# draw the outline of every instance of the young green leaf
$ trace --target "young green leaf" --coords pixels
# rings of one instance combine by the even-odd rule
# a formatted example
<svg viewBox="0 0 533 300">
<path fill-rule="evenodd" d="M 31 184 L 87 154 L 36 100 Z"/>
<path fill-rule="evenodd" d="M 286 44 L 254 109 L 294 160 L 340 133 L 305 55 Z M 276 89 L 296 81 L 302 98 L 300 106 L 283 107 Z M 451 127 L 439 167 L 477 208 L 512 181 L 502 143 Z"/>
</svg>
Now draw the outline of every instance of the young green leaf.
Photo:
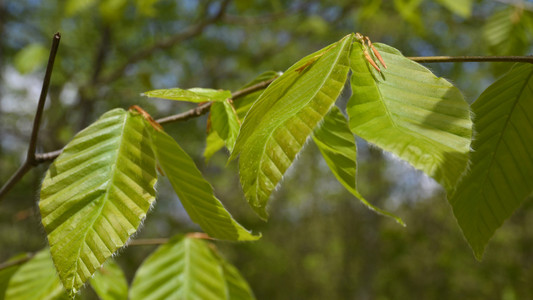
<svg viewBox="0 0 533 300">
<path fill-rule="evenodd" d="M 304 58 L 290 68 L 267 88 L 253 105 L 245 118 L 230 159 L 234 159 L 239 154 L 240 179 L 246 198 L 258 215 L 264 219 L 267 219 L 266 205 L 270 195 L 316 126 L 323 118 L 338 97 L 344 85 L 349 68 L 348 56 L 353 39 L 353 35 L 349 35 L 338 42 Z"/>
<path fill-rule="evenodd" d="M 61 283 L 57 275 L 51 258 L 49 248 L 39 251 L 30 261 L 23 264 L 13 276 L 9 282 L 5 296 L 6 300 L 24 300 L 61 299 L 68 299 L 66 292 Z"/>
<path fill-rule="evenodd" d="M 224 90 L 218 90 L 203 88 L 193 88 L 185 90 L 178 88 L 173 88 L 171 89 L 162 89 L 149 91 L 142 94 L 144 96 L 155 98 L 159 98 L 172 100 L 198 103 L 212 101 L 224 101 L 232 97 L 231 92 Z"/>
<path fill-rule="evenodd" d="M 174 139 L 164 132 L 152 129 L 151 136 L 153 144 L 153 148 L 159 164 L 170 181 L 171 184 L 192 221 L 196 223 L 208 234 L 213 238 L 236 241 L 255 240 L 259 239 L 261 235 L 255 236 L 253 235 L 233 219 L 229 212 L 225 209 L 221 202 L 214 196 L 213 189 L 209 183 L 205 180 L 193 161 L 182 148 L 178 145 Z"/>
<path fill-rule="evenodd" d="M 236 268 L 228 262 L 220 255 L 216 249 L 210 249 L 214 256 L 217 258 L 223 269 L 224 280 L 227 287 L 228 299 L 235 300 L 251 300 L 256 299 L 249 285 Z"/>
<path fill-rule="evenodd" d="M 401 225 L 405 226 L 405 223 L 400 218 L 369 203 L 358 191 L 356 185 L 356 154 L 357 156 L 356 146 L 353 134 L 350 130 L 347 121 L 345 117 L 337 106 L 333 106 L 329 113 L 325 116 L 324 121 L 314 132 L 313 139 L 323 156 L 327 164 L 336 178 L 350 193 L 356 197 L 368 208 L 378 213 L 392 218 Z"/>
<path fill-rule="evenodd" d="M 52 256 L 60 278 L 67 291 L 74 294 L 110 256 L 118 250 L 138 228 L 155 198 L 156 168 L 147 126 L 152 128 L 140 115 L 120 109 L 116 109 L 106 113 L 97 121 L 76 135 L 50 167 L 43 182 L 41 190 L 40 210 L 44 227 L 47 233 Z"/>
<path fill-rule="evenodd" d="M 350 129 L 357 135 L 383 149 L 396 155 L 418 169 L 423 171 L 443 185 L 450 194 L 466 166 L 472 130 L 469 108 L 459 90 L 443 78 L 438 78 L 424 67 L 402 56 L 398 50 L 382 44 L 374 45 L 380 52 L 388 67 L 379 73 L 370 67 L 365 59 L 360 44 L 354 43 L 350 57 L 352 95 L 347 106 Z"/>
<path fill-rule="evenodd" d="M 252 105 L 266 88 L 266 87 L 236 99 L 233 104 L 239 120 L 243 120 L 248 111 Z M 207 162 L 211 157 L 215 153 L 224 147 L 225 143 L 223 139 L 220 138 L 216 132 L 212 131 L 208 135 L 206 142 L 206 147 L 204 151 L 204 156 Z M 261 74 L 250 82 L 244 86 L 239 90 L 242 90 L 265 81 L 270 80 L 276 78 L 280 76 L 280 72 L 268 71 Z"/>
<path fill-rule="evenodd" d="M 454 214 L 468 242 L 472 248 L 477 259 L 481 259 L 486 245 L 494 233 L 533 191 L 533 74 L 533 64 L 522 64 L 516 66 L 508 73 L 485 90 L 472 106 L 475 117 L 476 136 L 473 141 L 469 170 L 459 183 L 456 191 L 450 199 Z"/>
<path fill-rule="evenodd" d="M 159 248 L 144 261 L 137 271 L 130 290 L 130 300 L 143 299 L 227 299 L 227 289 L 224 279 L 223 269 L 216 257 L 214 257 L 206 242 L 200 239 L 178 236 L 173 238 L 166 244 Z"/>
<path fill-rule="evenodd" d="M 229 151 L 232 151 L 234 145 L 240 128 L 240 121 L 234 108 L 228 99 L 222 102 L 216 102 L 212 104 L 210 112 L 211 114 L 211 125 L 213 130 L 217 132 L 219 137 L 225 141 L 225 144 Z"/>
<path fill-rule="evenodd" d="M 120 300 L 128 298 L 128 285 L 124 274 L 122 270 L 114 260 L 110 260 L 101 267 L 90 280 L 90 283 L 96 293 L 100 299 L 105 300 Z"/>
</svg>

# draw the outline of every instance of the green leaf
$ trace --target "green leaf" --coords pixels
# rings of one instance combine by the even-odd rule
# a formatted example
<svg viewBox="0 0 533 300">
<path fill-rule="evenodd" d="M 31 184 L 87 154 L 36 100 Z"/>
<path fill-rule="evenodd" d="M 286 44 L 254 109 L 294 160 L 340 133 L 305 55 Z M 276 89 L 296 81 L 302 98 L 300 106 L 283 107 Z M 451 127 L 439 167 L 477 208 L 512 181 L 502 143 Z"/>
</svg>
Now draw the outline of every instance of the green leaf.
<svg viewBox="0 0 533 300">
<path fill-rule="evenodd" d="M 88 9 L 92 6 L 98 1 L 96 0 L 67 0 L 64 5 L 65 9 L 65 13 L 67 17 L 71 17 Z"/>
<path fill-rule="evenodd" d="M 450 194 L 466 166 L 472 130 L 469 108 L 459 90 L 443 78 L 438 78 L 424 67 L 402 56 L 398 50 L 382 44 L 376 45 L 389 69 L 382 68 L 382 74 L 375 71 L 364 58 L 360 43 L 353 45 L 350 59 L 352 71 L 351 84 L 353 93 L 347 105 L 350 129 L 356 134 L 379 147 L 396 155 L 418 169 L 423 171 L 443 185 Z"/>
<path fill-rule="evenodd" d="M 66 299 L 66 293 L 57 275 L 51 258 L 49 249 L 44 249 L 36 254 L 31 260 L 22 265 L 19 269 L 13 276 L 9 282 L 5 297 L 6 300 L 27 300 L 62 299 Z"/>
<path fill-rule="evenodd" d="M 177 236 L 164 245 L 160 247 L 144 261 L 137 271 L 130 290 L 130 300 L 140 299 L 144 300 L 151 299 L 227 299 L 227 288 L 225 284 L 223 270 L 218 260 L 212 253 L 205 241 L 193 238 Z"/>
<path fill-rule="evenodd" d="M 344 85 L 349 68 L 348 56 L 353 37 L 352 33 L 336 43 L 325 48 L 302 59 L 290 68 L 264 91 L 246 115 L 230 159 L 234 158 L 239 154 L 240 179 L 246 198 L 258 215 L 263 218 L 267 219 L 266 205 L 270 195 L 316 126 L 324 117 L 339 95 Z"/>
<path fill-rule="evenodd" d="M 454 0 L 438 0 L 438 2 L 452 12 L 464 18 L 467 18 L 471 16 L 472 7 L 473 5 L 473 1 L 471 0 L 464 0 L 460 1 Z"/>
<path fill-rule="evenodd" d="M 170 89 L 162 89 L 149 91 L 142 94 L 144 96 L 155 98 L 159 98 L 180 101 L 184 101 L 198 103 L 212 101 L 224 101 L 232 97 L 231 92 L 224 90 L 218 90 L 203 88 L 193 88 L 185 90 L 177 88 Z"/>
<path fill-rule="evenodd" d="M 469 171 L 459 183 L 456 191 L 450 199 L 454 214 L 468 242 L 472 248 L 477 259 L 481 259 L 486 245 L 494 233 L 533 191 L 533 112 L 533 64 L 522 64 L 516 66 L 508 73 L 485 90 L 472 106 L 475 117 L 476 136 L 473 140 Z"/>
<path fill-rule="evenodd" d="M 6 291 L 9 282 L 12 277 L 18 270 L 21 266 L 23 264 L 15 264 L 13 265 L 5 268 L 1 270 L 0 271 L 0 299 L 4 300 Z M 22 259 L 28 259 L 29 254 L 20 254 L 13 257 L 12 257 L 7 261 L 4 263 L 9 263 L 21 260 Z"/>
<path fill-rule="evenodd" d="M 41 190 L 40 210 L 44 227 L 47 233 L 53 259 L 62 283 L 71 294 L 75 293 L 109 257 L 125 244 L 128 239 L 138 228 L 155 198 L 154 186 L 156 182 L 155 160 L 151 146 L 147 127 L 151 127 L 139 114 L 116 109 L 106 113 L 97 121 L 76 135 L 50 167 L 43 182 Z"/>
<path fill-rule="evenodd" d="M 128 285 L 124 274 L 121 268 L 113 260 L 109 260 L 95 274 L 90 280 L 91 285 L 96 293 L 100 299 L 105 300 L 120 300 L 128 298 Z"/>
<path fill-rule="evenodd" d="M 530 42 L 529 35 L 533 29 L 533 13 L 514 6 L 510 6 L 502 10 L 495 12 L 488 20 L 483 29 L 483 36 L 490 46 L 493 53 L 500 55 L 518 55 L 526 53 L 530 46 Z"/>
<path fill-rule="evenodd" d="M 224 102 L 214 102 L 211 107 L 211 125 L 213 130 L 217 132 L 219 137 L 225 141 L 225 144 L 229 151 L 232 151 L 234 145 L 240 128 L 240 121 L 238 117 L 234 108 L 227 98 Z"/>
<path fill-rule="evenodd" d="M 358 191 L 356 185 L 356 146 L 353 134 L 350 130 L 346 119 L 338 107 L 334 106 L 326 116 L 321 126 L 314 131 L 313 140 L 318 147 L 331 171 L 341 184 L 353 195 L 359 199 L 368 208 L 378 213 L 392 218 L 405 227 L 405 223 L 400 218 L 369 203 Z"/>
<path fill-rule="evenodd" d="M 259 239 L 261 235 L 255 236 L 253 235 L 233 219 L 229 212 L 225 209 L 221 202 L 213 195 L 213 189 L 209 183 L 205 180 L 193 161 L 182 148 L 178 145 L 174 139 L 164 132 L 153 129 L 151 136 L 154 147 L 154 151 L 159 164 L 170 181 L 172 186 L 190 217 L 192 221 L 196 223 L 208 234 L 213 238 L 236 241 L 255 240 Z"/>
<path fill-rule="evenodd" d="M 250 287 L 246 281 L 242 276 L 238 270 L 232 265 L 220 258 L 223 269 L 224 278 L 228 291 L 228 299 L 235 300 L 243 300 L 256 299 Z"/>
<path fill-rule="evenodd" d="M 43 46 L 39 44 L 31 44 L 18 51 L 14 58 L 14 65 L 18 72 L 22 74 L 26 74 L 34 71 L 45 64 L 48 56 L 48 50 Z"/>
<path fill-rule="evenodd" d="M 203 156 L 205 157 L 205 160 L 207 163 L 212 156 L 213 155 L 225 146 L 225 141 L 219 137 L 217 133 L 215 131 L 211 131 L 208 135 L 206 141 L 206 147 L 204 150 Z"/>
<path fill-rule="evenodd" d="M 239 120 L 243 120 L 252 105 L 266 88 L 259 89 L 251 93 L 241 97 L 235 100 L 233 104 L 236 111 Z M 215 131 L 211 131 L 208 135 L 206 142 L 206 147 L 204 151 L 204 156 L 207 162 L 211 157 L 215 153 L 224 147 L 225 143 L 218 135 Z M 266 71 L 244 86 L 239 90 L 242 90 L 260 83 L 279 77 L 281 73 L 273 71 Z"/>
<path fill-rule="evenodd" d="M 138 12 L 142 15 L 152 17 L 156 15 L 157 11 L 155 7 L 154 7 L 157 2 L 159 2 L 159 0 L 136 0 L 135 3 Z"/>
</svg>

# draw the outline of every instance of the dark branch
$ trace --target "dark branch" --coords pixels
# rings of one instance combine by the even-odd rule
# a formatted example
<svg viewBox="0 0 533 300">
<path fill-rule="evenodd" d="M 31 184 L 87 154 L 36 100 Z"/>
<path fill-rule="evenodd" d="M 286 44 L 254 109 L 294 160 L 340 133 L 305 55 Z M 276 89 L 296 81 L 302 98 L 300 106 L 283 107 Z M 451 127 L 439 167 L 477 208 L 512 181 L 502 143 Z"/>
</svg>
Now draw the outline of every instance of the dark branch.
<svg viewBox="0 0 533 300">
<path fill-rule="evenodd" d="M 2 187 L 0 190 L 0 201 L 2 200 L 4 195 L 33 167 L 40 163 L 36 158 L 35 152 L 39 129 L 42 116 L 47 95 L 55 59 L 59 45 L 61 37 L 59 33 L 54 34 L 48 62 L 42 87 L 37 109 L 34 120 L 31 136 L 27 153 L 27 157 L 24 163 L 6 183 Z"/>
</svg>

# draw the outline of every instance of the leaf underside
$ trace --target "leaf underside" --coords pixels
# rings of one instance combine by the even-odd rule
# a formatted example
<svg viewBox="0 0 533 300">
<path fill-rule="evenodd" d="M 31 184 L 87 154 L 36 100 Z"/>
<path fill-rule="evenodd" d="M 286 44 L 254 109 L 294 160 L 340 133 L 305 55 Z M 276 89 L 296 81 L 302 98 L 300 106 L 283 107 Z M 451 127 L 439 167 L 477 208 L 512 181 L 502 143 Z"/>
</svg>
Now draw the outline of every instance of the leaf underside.
<svg viewBox="0 0 533 300">
<path fill-rule="evenodd" d="M 229 151 L 232 151 L 234 145 L 240 128 L 240 122 L 235 110 L 230 102 L 226 100 L 222 102 L 214 102 L 211 107 L 210 114 L 211 112 L 211 118 L 212 130 L 216 131 L 219 137 L 225 141 L 225 144 Z"/>
<path fill-rule="evenodd" d="M 153 98 L 158 98 L 179 101 L 198 103 L 212 101 L 224 101 L 232 97 L 231 92 L 224 90 L 218 90 L 203 88 L 193 88 L 185 90 L 178 88 L 174 88 L 170 89 L 163 89 L 148 91 L 141 95 Z"/>
<path fill-rule="evenodd" d="M 145 260 L 136 272 L 130 292 L 130 300 L 140 299 L 144 300 L 157 299 L 227 299 L 227 288 L 224 281 L 223 270 L 216 257 L 214 257 L 206 242 L 202 240 L 180 236 L 173 239 L 159 248 Z"/>
<path fill-rule="evenodd" d="M 260 235 L 254 236 L 237 222 L 233 218 L 218 199 L 214 196 L 213 189 L 209 183 L 203 178 L 201 173 L 186 152 L 181 149 L 174 139 L 164 132 L 153 130 L 151 136 L 154 147 L 154 151 L 158 161 L 187 212 L 193 222 L 197 223 L 208 235 L 214 238 L 234 241 L 255 240 L 259 239 Z"/>
<path fill-rule="evenodd" d="M 454 214 L 468 242 L 472 248 L 477 259 L 481 259 L 486 245 L 494 233 L 533 191 L 533 64 L 522 64 L 514 67 L 510 72 L 486 89 L 472 107 L 475 117 L 476 136 L 473 140 L 469 171 L 459 183 L 456 191 L 450 199 Z"/>
<path fill-rule="evenodd" d="M 57 275 L 51 258 L 49 249 L 44 249 L 39 252 L 30 260 L 20 267 L 18 271 L 14 274 L 9 283 L 6 291 L 5 300 L 23 300 L 62 299 L 69 299 Z"/>
<path fill-rule="evenodd" d="M 43 224 L 48 236 L 52 257 L 63 285 L 73 295 L 109 257 L 125 244 L 128 239 L 138 228 L 155 198 L 154 186 L 156 182 L 155 160 L 148 135 L 147 124 L 141 116 L 121 109 L 116 109 L 106 113 L 97 121 L 76 135 L 50 167 L 43 182 L 41 190 L 41 199 L 39 205 Z"/>
<path fill-rule="evenodd" d="M 379 73 L 372 68 L 364 58 L 361 44 L 354 43 L 350 58 L 352 72 L 351 83 L 353 93 L 347 105 L 350 129 L 357 135 L 381 148 L 394 154 L 435 179 L 451 194 L 456 182 L 466 167 L 472 129 L 469 108 L 458 89 L 443 78 L 438 78 L 427 69 L 401 55 L 399 51 L 387 45 L 375 44 L 388 67 Z"/>
<path fill-rule="evenodd" d="M 264 219 L 268 217 L 266 210 L 266 205 L 269 197 L 287 169 L 291 164 L 316 126 L 324 117 L 339 95 L 346 80 L 348 69 L 348 57 L 353 35 L 349 35 L 340 41 L 302 59 L 290 68 L 270 85 L 253 105 L 245 118 L 230 159 L 233 159 L 240 154 L 239 164 L 241 184 L 247 200 L 258 215 Z"/>
<path fill-rule="evenodd" d="M 319 149 L 331 171 L 341 184 L 353 195 L 359 199 L 368 208 L 378 213 L 392 218 L 400 224 L 405 226 L 405 224 L 400 218 L 369 203 L 358 191 L 356 185 L 356 157 L 357 153 L 355 141 L 353 134 L 349 129 L 348 122 L 345 117 L 337 106 L 333 106 L 328 114 L 325 116 L 324 121 L 314 132 L 313 139 Z"/>
</svg>

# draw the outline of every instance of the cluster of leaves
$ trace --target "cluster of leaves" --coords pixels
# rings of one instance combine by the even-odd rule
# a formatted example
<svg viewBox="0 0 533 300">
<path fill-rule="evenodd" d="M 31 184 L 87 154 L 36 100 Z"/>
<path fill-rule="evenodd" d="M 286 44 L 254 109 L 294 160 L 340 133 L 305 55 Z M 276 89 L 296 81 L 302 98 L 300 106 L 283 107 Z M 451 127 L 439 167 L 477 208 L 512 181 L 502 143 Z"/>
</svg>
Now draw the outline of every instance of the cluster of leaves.
<svg viewBox="0 0 533 300">
<path fill-rule="evenodd" d="M 213 245 L 203 240 L 201 236 L 195 235 L 184 236 L 180 235 L 171 239 L 165 244 L 161 246 L 144 261 L 137 271 L 130 289 L 122 270 L 112 259 L 107 261 L 90 279 L 90 285 L 100 299 L 106 300 L 119 299 L 254 299 L 252 291 L 237 269 L 223 259 L 218 253 Z M 22 265 L 15 264 L 0 271 L 0 298 L 8 300 L 70 299 L 70 297 L 56 273 L 50 250 L 46 247 Z M 13 257 L 11 261 L 21 258 Z"/>
<path fill-rule="evenodd" d="M 533 175 L 533 123 L 528 113 L 532 111 L 533 69 L 532 65 L 519 65 L 485 91 L 472 107 L 477 134 L 472 145 L 472 112 L 458 89 L 447 81 L 434 75 L 426 68 L 404 57 L 398 50 L 383 44 L 375 45 L 386 63 L 379 69 L 372 66 L 370 61 L 378 61 L 377 52 L 370 52 L 367 43 L 350 34 L 339 41 L 305 57 L 292 66 L 263 91 L 258 91 L 233 103 L 230 92 L 198 88 L 148 91 L 145 96 L 192 102 L 211 101 L 210 133 L 207 139 L 206 158 L 225 146 L 231 153 L 230 160 L 239 157 L 240 181 L 247 201 L 261 218 L 266 219 L 268 199 L 309 138 L 315 142 L 335 177 L 366 206 L 403 224 L 401 219 L 370 204 L 356 189 L 356 146 L 354 134 L 382 149 L 392 153 L 433 178 L 445 188 L 459 224 L 478 259 L 493 233 L 533 190 L 529 177 Z M 157 169 L 168 178 L 189 216 L 212 238 L 234 241 L 247 241 L 259 239 L 235 221 L 215 196 L 213 190 L 190 158 L 168 134 L 143 111 L 115 109 L 106 113 L 89 127 L 77 134 L 51 166 L 43 182 L 39 206 L 44 227 L 48 234 L 51 255 L 63 286 L 72 296 L 136 232 L 154 200 Z M 335 103 L 342 91 L 351 69 L 351 96 L 345 109 L 348 119 Z M 174 274 L 172 258 L 160 261 L 152 257 L 146 262 L 165 269 L 162 274 Z M 150 290 L 149 279 L 139 287 L 133 284 L 132 293 L 141 295 Z M 215 295 L 230 289 L 231 284 L 209 285 Z M 250 84 L 277 77 L 276 72 L 266 72 Z M 203 266 L 195 270 L 204 273 L 191 281 L 215 274 Z M 169 245 L 154 254 L 171 250 Z"/>
</svg>

